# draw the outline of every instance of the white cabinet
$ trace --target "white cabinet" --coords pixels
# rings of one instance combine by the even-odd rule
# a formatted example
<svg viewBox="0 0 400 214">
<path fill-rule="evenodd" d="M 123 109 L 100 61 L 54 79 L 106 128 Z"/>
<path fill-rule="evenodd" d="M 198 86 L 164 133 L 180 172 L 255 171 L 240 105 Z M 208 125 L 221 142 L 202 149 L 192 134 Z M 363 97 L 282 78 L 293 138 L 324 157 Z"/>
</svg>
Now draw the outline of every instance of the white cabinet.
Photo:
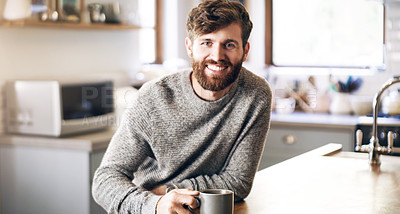
<svg viewBox="0 0 400 214">
<path fill-rule="evenodd" d="M 354 128 L 340 128 L 324 127 L 322 124 L 320 127 L 316 127 L 295 125 L 275 125 L 272 123 L 266 142 L 259 169 L 260 170 L 301 154 L 327 144 L 330 143 L 334 143 L 343 144 L 343 151 L 353 151 L 354 137 Z"/>
<path fill-rule="evenodd" d="M 55 213 L 60 214 L 69 214 L 73 213 L 86 214 L 97 214 L 106 213 L 101 207 L 94 202 L 91 193 L 91 185 L 94 172 L 98 167 L 101 161 L 112 132 L 101 135 L 94 134 L 81 137 L 79 136 L 71 138 L 51 138 L 19 136 L 0 136 L 0 184 L 1 214 L 18 214 L 22 213 L 37 214 Z"/>
<path fill-rule="evenodd" d="M 29 147 L 20 147 L 0 146 L 0 176 L 1 204 L 2 214 L 9 214 L 28 213 L 33 214 L 54 213 L 63 214 L 78 213 L 83 214 L 96 213 L 105 213 L 93 200 L 91 194 L 91 181 L 92 173 L 98 165 L 99 156 L 103 155 L 103 151 L 98 151 L 94 153 L 79 151 Z"/>
</svg>

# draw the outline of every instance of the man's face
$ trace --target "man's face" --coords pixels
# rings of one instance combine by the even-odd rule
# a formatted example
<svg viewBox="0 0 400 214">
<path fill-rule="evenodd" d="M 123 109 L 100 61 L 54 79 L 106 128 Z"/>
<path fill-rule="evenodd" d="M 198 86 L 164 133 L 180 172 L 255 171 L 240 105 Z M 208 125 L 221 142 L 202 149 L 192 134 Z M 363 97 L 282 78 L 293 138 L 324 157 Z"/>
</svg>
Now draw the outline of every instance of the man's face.
<svg viewBox="0 0 400 214">
<path fill-rule="evenodd" d="M 218 30 L 211 33 L 202 35 L 194 39 L 193 44 L 190 39 L 186 38 L 186 44 L 188 52 L 192 59 L 193 73 L 199 83 L 204 89 L 212 91 L 219 91 L 224 89 L 233 83 L 236 79 L 240 71 L 243 61 L 246 60 L 249 48 L 248 42 L 243 50 L 241 34 L 241 28 L 239 24 L 234 23 L 226 27 Z"/>
</svg>

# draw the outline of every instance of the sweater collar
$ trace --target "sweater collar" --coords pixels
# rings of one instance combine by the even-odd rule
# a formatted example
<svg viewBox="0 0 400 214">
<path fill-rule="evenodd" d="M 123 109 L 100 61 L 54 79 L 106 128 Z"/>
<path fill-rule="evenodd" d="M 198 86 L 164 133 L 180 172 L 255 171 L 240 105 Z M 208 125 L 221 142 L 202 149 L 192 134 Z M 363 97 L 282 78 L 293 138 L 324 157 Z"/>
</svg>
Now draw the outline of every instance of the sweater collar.
<svg viewBox="0 0 400 214">
<path fill-rule="evenodd" d="M 186 70 L 182 72 L 182 85 L 183 93 L 186 97 L 188 99 L 193 103 L 196 105 L 224 105 L 232 99 L 238 89 L 238 83 L 242 77 L 243 72 L 241 71 L 245 68 L 242 68 L 238 76 L 238 77 L 233 84 L 231 88 L 224 96 L 217 100 L 213 101 L 208 101 L 201 98 L 196 94 L 192 86 L 191 79 L 190 81 L 190 76 L 193 71 L 190 69 Z"/>
</svg>

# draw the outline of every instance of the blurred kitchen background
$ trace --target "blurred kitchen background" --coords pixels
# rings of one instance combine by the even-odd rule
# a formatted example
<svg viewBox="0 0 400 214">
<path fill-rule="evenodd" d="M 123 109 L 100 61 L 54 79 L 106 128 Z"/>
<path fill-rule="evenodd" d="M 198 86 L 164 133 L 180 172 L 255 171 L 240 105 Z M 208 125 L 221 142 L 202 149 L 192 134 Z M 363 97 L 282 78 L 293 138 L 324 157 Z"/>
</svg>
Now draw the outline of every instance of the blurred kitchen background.
<svg viewBox="0 0 400 214">
<path fill-rule="evenodd" d="M 135 25 L 139 28 L 105 28 L 58 26 L 43 26 L 15 23 L 14 19 L 24 18 L 23 11 L 12 8 L 31 2 L 24 0 L 7 1 L 0 0 L 1 21 L 0 36 L 1 47 L 0 51 L 1 79 L 22 78 L 44 75 L 63 75 L 109 73 L 120 74 L 135 78 L 135 74 L 151 63 L 163 64 L 167 70 L 188 66 L 189 62 L 184 46 L 186 16 L 189 10 L 200 2 L 199 0 L 167 0 L 163 1 L 127 0 L 117 1 L 119 9 L 118 21 L 123 25 Z M 271 14 L 266 14 L 266 10 L 271 10 L 270 1 L 247 0 L 245 3 L 249 10 L 254 24 L 254 30 L 251 36 L 251 52 L 246 66 L 256 73 L 268 76 L 271 83 L 276 83 L 270 76 L 315 76 L 316 81 L 327 81 L 331 74 L 344 82 L 349 75 L 362 77 L 363 83 L 357 94 L 372 96 L 383 82 L 389 77 L 395 75 L 398 58 L 397 45 L 399 24 L 396 16 L 399 5 L 396 1 L 385 3 L 378 1 L 356 0 L 352 3 L 345 1 L 336 1 L 334 5 L 344 19 L 329 27 L 337 27 L 347 21 L 348 25 L 335 30 L 341 34 L 332 31 L 318 32 L 319 26 L 313 23 L 297 25 L 313 19 L 312 15 L 332 14 L 331 20 L 339 15 L 333 9 L 328 13 L 312 14 L 306 10 L 300 9 L 295 1 L 283 1 L 273 7 L 279 10 L 271 27 Z M 111 6 L 116 0 L 87 0 L 83 3 L 79 0 L 56 0 L 60 3 L 75 2 L 80 12 L 80 22 L 91 23 L 88 5 L 95 3 Z M 325 60 L 351 51 L 354 47 L 348 46 L 353 43 L 361 43 L 357 47 L 363 46 L 373 56 L 362 56 L 357 59 L 348 53 L 346 61 Z M 300 56 L 308 55 L 300 52 L 310 41 L 315 42 L 314 54 L 325 55 L 329 52 L 336 56 L 327 56 L 319 61 L 303 60 Z M 318 4 L 303 2 L 301 7 L 315 9 L 329 7 L 329 1 Z M 49 0 L 33 1 L 33 5 L 47 5 L 50 11 L 56 1 Z M 378 12 L 371 15 L 370 8 L 356 9 L 357 4 L 367 4 Z M 343 40 L 343 36 L 353 36 L 341 45 L 332 40 Z M 31 13 L 27 19 L 40 20 L 38 13 Z M 310 35 L 308 41 L 295 39 L 308 34 Z M 277 34 L 276 41 L 270 31 L 273 25 Z M 354 25 L 366 25 L 370 26 L 362 26 L 356 30 L 352 29 Z M 333 21 L 319 18 L 320 22 L 330 22 Z M 376 46 L 368 49 L 365 47 L 371 43 Z M 282 35 L 287 35 L 281 41 L 277 41 Z M 49 18 L 42 23 L 53 22 Z M 293 15 L 282 20 L 288 13 Z M 7 13 L 11 22 L 5 18 Z M 347 69 L 342 67 L 362 69 Z M 303 17 L 306 13 L 310 17 Z M 350 33 L 343 33 L 347 29 Z M 274 45 L 268 44 L 272 40 Z M 290 38 L 292 43 L 287 43 Z M 286 47 L 280 46 L 286 43 Z"/>
<path fill-rule="evenodd" d="M 186 16 L 189 10 L 200 2 L 200 0 L 74 0 L 0 0 L 0 44 L 0 64 L 1 80 L 28 78 L 52 75 L 85 76 L 109 75 L 117 81 L 115 86 L 137 85 L 164 72 L 171 72 L 191 65 L 184 46 Z M 287 87 L 296 91 L 301 90 L 299 86 L 311 77 L 317 90 L 314 94 L 322 99 L 313 107 L 320 111 L 326 112 L 335 90 L 333 86 L 340 81 L 346 83 L 349 77 L 362 79 L 358 89 L 350 92 L 355 95 L 371 97 L 388 78 L 398 74 L 396 69 L 399 65 L 399 31 L 400 27 L 398 14 L 400 3 L 393 1 L 370 1 L 366 0 L 338 1 L 309 1 L 300 3 L 295 1 L 285 0 L 273 4 L 269 1 L 248 0 L 244 2 L 255 25 L 250 39 L 251 51 L 245 66 L 254 72 L 267 78 L 280 96 L 288 96 Z M 112 18 L 104 20 L 104 7 L 118 12 L 108 12 Z M 70 14 L 57 12 L 68 7 L 76 8 Z M 99 4 L 103 10 L 96 17 L 96 8 Z M 270 10 L 275 10 L 272 16 Z"/>
<path fill-rule="evenodd" d="M 389 78 L 400 75 L 400 0 L 244 0 L 254 25 L 250 40 L 249 58 L 243 65 L 268 80 L 274 91 L 274 113 L 266 148 L 271 148 L 269 155 L 291 151 L 286 145 L 294 145 L 300 138 L 288 132 L 292 131 L 301 135 L 314 136 L 311 140 L 306 138 L 307 143 L 317 138 L 346 144 L 344 150 L 352 150 L 354 133 L 360 117 L 371 117 L 373 96 Z M 5 137 L 0 139 L 9 144 L 14 143 L 13 137 L 8 137 L 5 125 L 5 83 L 10 80 L 31 79 L 110 79 L 114 82 L 116 111 L 118 118 L 143 83 L 147 81 L 190 66 L 190 60 L 186 53 L 184 42 L 186 35 L 185 27 L 186 17 L 191 8 L 199 4 L 200 0 L 0 0 L 0 131 Z M 397 118 L 400 114 L 400 86 L 393 85 L 384 95 L 380 112 L 384 117 Z M 288 158 L 318 146 L 309 147 L 303 145 L 283 158 Z M 283 135 L 284 145 L 277 153 L 272 142 L 281 140 Z M 261 167 L 266 167 L 283 160 L 278 158 L 268 163 L 261 162 Z M 315 131 L 315 127 L 327 129 L 316 135 L 307 131 Z M 99 153 L 96 160 L 98 165 L 103 153 Z M 400 126 L 397 120 L 394 125 Z"/>
</svg>

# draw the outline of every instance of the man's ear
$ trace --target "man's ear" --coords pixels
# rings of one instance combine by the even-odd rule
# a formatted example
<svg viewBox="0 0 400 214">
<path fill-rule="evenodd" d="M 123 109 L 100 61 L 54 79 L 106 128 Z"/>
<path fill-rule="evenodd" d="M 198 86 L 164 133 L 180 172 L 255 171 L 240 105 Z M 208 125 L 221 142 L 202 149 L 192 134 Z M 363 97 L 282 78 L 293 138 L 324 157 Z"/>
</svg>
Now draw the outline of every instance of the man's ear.
<svg viewBox="0 0 400 214">
<path fill-rule="evenodd" d="M 192 56 L 192 52 L 193 54 L 192 49 L 192 42 L 190 38 L 188 37 L 186 37 L 185 42 L 185 44 L 188 56 L 191 58 Z"/>
<path fill-rule="evenodd" d="M 243 61 L 246 61 L 247 59 L 247 58 L 249 51 L 250 47 L 250 43 L 248 42 L 247 42 L 244 49 L 244 56 Z"/>
</svg>

